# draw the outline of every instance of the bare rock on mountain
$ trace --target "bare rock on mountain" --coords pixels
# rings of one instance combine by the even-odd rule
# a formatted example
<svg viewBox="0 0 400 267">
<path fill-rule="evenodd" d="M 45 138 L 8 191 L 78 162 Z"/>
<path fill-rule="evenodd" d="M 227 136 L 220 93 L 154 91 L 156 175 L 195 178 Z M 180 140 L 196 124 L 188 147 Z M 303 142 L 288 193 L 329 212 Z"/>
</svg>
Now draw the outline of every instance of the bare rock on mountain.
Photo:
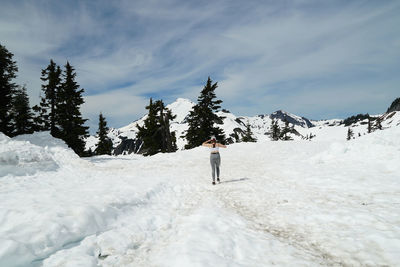
<svg viewBox="0 0 400 267">
<path fill-rule="evenodd" d="M 400 97 L 396 99 L 392 102 L 392 103 L 390 107 L 388 109 L 386 113 L 389 113 L 395 111 L 400 111 Z"/>
</svg>

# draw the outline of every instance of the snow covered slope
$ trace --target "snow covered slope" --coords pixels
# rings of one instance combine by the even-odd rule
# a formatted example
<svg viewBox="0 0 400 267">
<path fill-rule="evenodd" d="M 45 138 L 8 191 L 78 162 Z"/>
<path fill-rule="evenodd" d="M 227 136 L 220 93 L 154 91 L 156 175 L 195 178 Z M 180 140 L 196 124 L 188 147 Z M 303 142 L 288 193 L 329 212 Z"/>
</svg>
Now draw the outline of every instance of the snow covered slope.
<svg viewBox="0 0 400 267">
<path fill-rule="evenodd" d="M 227 138 L 230 143 L 237 142 L 235 135 L 240 139 L 246 128 L 246 124 L 249 124 L 254 135 L 259 141 L 265 141 L 270 140 L 269 133 L 272 119 L 277 120 L 280 127 L 284 127 L 286 119 L 298 134 L 288 134 L 295 140 L 304 140 L 312 134 L 314 140 L 342 140 L 346 139 L 348 127 L 345 127 L 342 123 L 343 119 L 336 119 L 315 121 L 311 121 L 306 118 L 302 117 L 280 110 L 268 115 L 260 115 L 251 117 L 241 116 L 237 116 L 231 113 L 220 111 L 218 115 L 225 118 L 220 126 L 224 131 Z M 137 125 L 142 125 L 147 116 L 144 117 L 124 127 L 117 129 L 111 128 L 108 135 L 113 142 L 114 148 L 114 155 L 136 153 L 139 149 L 141 145 L 141 141 L 136 139 L 137 131 Z M 179 149 L 183 149 L 187 141 L 182 137 L 188 128 L 188 125 L 185 120 L 195 104 L 187 99 L 179 98 L 175 101 L 167 106 L 177 118 L 171 122 L 171 131 L 176 131 L 177 145 Z M 382 123 L 384 129 L 392 127 L 400 124 L 400 111 L 372 116 L 374 117 L 381 117 Z M 367 133 L 367 119 L 353 124 L 351 126 L 356 138 Z M 91 136 L 87 139 L 86 148 L 94 151 L 98 140 L 97 136 Z"/>
<path fill-rule="evenodd" d="M 116 157 L 105 156 L 80 159 L 62 143 L 45 133 L 23 136 L 11 139 L 0 134 L 0 266 L 269 266 L 397 266 L 400 261 L 399 201 L 400 189 L 400 125 L 382 131 L 378 131 L 350 141 L 318 140 L 314 142 L 296 141 L 290 142 L 261 140 L 257 143 L 243 143 L 233 144 L 222 150 L 221 185 L 211 186 L 208 149 L 202 147 L 173 153 L 144 157 L 134 154 Z"/>
<path fill-rule="evenodd" d="M 20 175 L 33 174 L 39 171 L 56 171 L 60 166 L 64 166 L 81 162 L 78 156 L 71 150 L 67 146 L 62 140 L 58 139 L 52 138 L 49 132 L 40 132 L 33 135 L 21 135 L 12 139 L 11 139 L 0 132 L 0 177 L 7 174 Z"/>
<path fill-rule="evenodd" d="M 368 119 L 363 120 L 352 124 L 348 126 L 341 124 L 342 120 L 336 119 L 332 120 L 312 121 L 315 127 L 307 129 L 303 129 L 299 128 L 299 132 L 305 135 L 312 133 L 316 137 L 312 140 L 322 140 L 320 141 L 336 140 L 337 141 L 346 139 L 347 135 L 348 128 L 351 128 L 354 134 L 354 139 L 356 139 L 363 136 L 368 135 Z M 380 118 L 382 121 L 382 129 L 384 130 L 388 129 L 392 127 L 396 127 L 400 125 L 400 111 L 395 111 L 397 112 L 386 113 L 382 115 L 371 115 L 371 117 L 376 118 Z M 373 127 L 376 122 L 372 122 Z"/>
<path fill-rule="evenodd" d="M 277 111 L 270 115 L 262 115 L 251 117 L 238 117 L 231 113 L 219 111 L 218 115 L 225 117 L 223 125 L 220 126 L 224 131 L 227 138 L 230 138 L 230 142 L 237 142 L 233 135 L 237 135 L 241 138 L 243 132 L 246 128 L 246 124 L 249 123 L 256 138 L 260 140 L 265 140 L 269 139 L 267 134 L 270 130 L 271 120 L 276 119 L 281 127 L 283 127 L 285 118 L 292 124 L 296 130 L 305 128 L 307 129 L 314 126 L 312 122 L 305 118 L 301 117 L 282 111 Z M 187 99 L 179 98 L 176 101 L 166 106 L 171 110 L 173 114 L 177 116 L 171 123 L 171 131 L 175 131 L 177 138 L 177 145 L 179 149 L 183 149 L 186 141 L 182 136 L 188 128 L 188 124 L 186 123 L 185 119 L 189 114 L 195 104 Z M 118 149 L 118 154 L 128 154 L 131 152 L 135 152 L 136 147 L 129 150 L 130 146 L 135 139 L 137 134 L 137 125 L 142 125 L 147 116 L 144 117 L 124 127 L 117 129 L 111 129 L 108 135 L 113 142 L 115 148 L 121 145 L 125 147 L 122 150 Z M 97 136 L 90 136 L 87 140 L 86 148 L 93 151 L 96 147 L 98 140 Z M 301 139 L 302 136 L 293 135 L 293 139 Z"/>
</svg>

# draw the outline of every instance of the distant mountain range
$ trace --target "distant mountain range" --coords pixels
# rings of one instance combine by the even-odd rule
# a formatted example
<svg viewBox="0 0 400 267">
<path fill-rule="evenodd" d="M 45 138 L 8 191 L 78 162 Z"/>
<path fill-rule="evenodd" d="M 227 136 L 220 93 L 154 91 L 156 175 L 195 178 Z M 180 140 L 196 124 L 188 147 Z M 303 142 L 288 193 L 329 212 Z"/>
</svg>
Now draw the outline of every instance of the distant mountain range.
<svg viewBox="0 0 400 267">
<path fill-rule="evenodd" d="M 241 138 L 246 128 L 246 125 L 249 124 L 254 135 L 259 142 L 270 141 L 269 133 L 272 119 L 277 120 L 280 127 L 284 127 L 285 119 L 294 130 L 291 136 L 294 140 L 309 140 L 311 135 L 312 140 L 330 140 L 334 139 L 341 140 L 345 140 L 348 127 L 343 124 L 343 120 L 339 119 L 314 121 L 280 110 L 268 115 L 268 114 L 251 117 L 243 116 L 236 116 L 228 111 L 224 110 L 217 113 L 220 116 L 225 117 L 223 121 L 223 125 L 219 125 L 224 131 L 229 143 L 234 143 Z M 112 141 L 114 149 L 113 151 L 114 155 L 136 153 L 140 152 L 141 142 L 136 137 L 138 131 L 137 126 L 142 126 L 147 115 L 140 119 L 124 127 L 116 129 L 110 128 L 108 135 Z M 166 106 L 176 117 L 171 123 L 171 130 L 176 132 L 178 149 L 183 149 L 186 142 L 183 136 L 188 128 L 186 120 L 188 115 L 195 103 L 187 99 L 179 98 L 176 101 Z M 400 125 L 400 111 L 392 110 L 391 112 L 380 115 L 370 116 L 375 118 L 380 117 L 384 128 Z M 355 138 L 366 134 L 368 121 L 365 119 L 356 121 L 349 126 L 353 128 Z M 98 136 L 89 136 L 86 141 L 86 148 L 94 151 L 98 140 Z"/>
</svg>

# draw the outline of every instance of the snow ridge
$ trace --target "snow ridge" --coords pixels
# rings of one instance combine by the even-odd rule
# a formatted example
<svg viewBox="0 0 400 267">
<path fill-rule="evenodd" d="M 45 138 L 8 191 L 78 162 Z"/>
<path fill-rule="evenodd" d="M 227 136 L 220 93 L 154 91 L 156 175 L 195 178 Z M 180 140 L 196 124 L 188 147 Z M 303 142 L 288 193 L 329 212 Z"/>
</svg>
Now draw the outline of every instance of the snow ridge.
<svg viewBox="0 0 400 267">
<path fill-rule="evenodd" d="M 291 125 L 298 134 L 289 134 L 295 140 L 302 140 L 311 134 L 321 140 L 340 140 L 346 138 L 347 129 L 341 123 L 341 119 L 331 120 L 312 121 L 306 118 L 298 116 L 282 110 L 279 110 L 269 115 L 261 115 L 249 117 L 245 116 L 237 116 L 229 112 L 219 111 L 218 115 L 224 117 L 223 124 L 219 126 L 224 130 L 226 136 L 231 143 L 237 142 L 236 136 L 241 137 L 248 123 L 256 139 L 263 142 L 270 140 L 269 134 L 272 120 L 277 120 L 279 127 L 284 127 L 286 120 Z M 143 125 L 146 116 L 128 125 L 118 129 L 111 128 L 108 134 L 112 141 L 114 146 L 118 152 L 117 154 L 127 154 L 133 151 L 136 152 L 139 144 L 135 144 L 137 132 L 137 125 Z M 171 122 L 171 131 L 176 131 L 178 149 L 183 149 L 187 141 L 182 137 L 188 128 L 188 125 L 185 120 L 196 103 L 184 98 L 179 98 L 175 101 L 167 106 L 177 118 Z M 384 127 L 388 128 L 400 123 L 400 112 L 393 112 L 388 114 L 378 115 L 382 117 Z M 352 125 L 357 136 L 366 134 L 365 120 Z M 86 146 L 87 149 L 95 150 L 98 139 L 96 136 L 91 136 L 87 139 Z M 126 146 L 130 148 L 128 152 Z"/>
</svg>

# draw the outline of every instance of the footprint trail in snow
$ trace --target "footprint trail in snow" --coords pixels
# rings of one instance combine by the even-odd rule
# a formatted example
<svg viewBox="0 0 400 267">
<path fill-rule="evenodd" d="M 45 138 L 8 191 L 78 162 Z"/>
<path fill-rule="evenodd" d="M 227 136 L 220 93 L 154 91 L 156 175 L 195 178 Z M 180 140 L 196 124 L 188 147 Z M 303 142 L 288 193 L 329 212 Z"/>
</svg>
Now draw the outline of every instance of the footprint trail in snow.
<svg viewBox="0 0 400 267">
<path fill-rule="evenodd" d="M 221 183 L 213 186 L 207 150 L 202 148 L 150 157 L 143 157 L 136 155 L 116 157 L 96 157 L 84 160 L 78 158 L 64 146 L 56 142 L 46 147 L 35 141 L 2 140 L 1 160 L 18 155 L 18 162 L 6 161 L 24 168 L 26 174 L 21 174 L 21 168 L 1 177 L 0 197 L 0 266 L 30 265 L 35 266 L 269 266 L 329 266 L 396 265 L 400 262 L 399 199 L 400 194 L 399 139 L 399 129 L 393 128 L 376 135 L 372 134 L 354 142 L 273 142 L 232 145 L 222 152 Z"/>
</svg>

